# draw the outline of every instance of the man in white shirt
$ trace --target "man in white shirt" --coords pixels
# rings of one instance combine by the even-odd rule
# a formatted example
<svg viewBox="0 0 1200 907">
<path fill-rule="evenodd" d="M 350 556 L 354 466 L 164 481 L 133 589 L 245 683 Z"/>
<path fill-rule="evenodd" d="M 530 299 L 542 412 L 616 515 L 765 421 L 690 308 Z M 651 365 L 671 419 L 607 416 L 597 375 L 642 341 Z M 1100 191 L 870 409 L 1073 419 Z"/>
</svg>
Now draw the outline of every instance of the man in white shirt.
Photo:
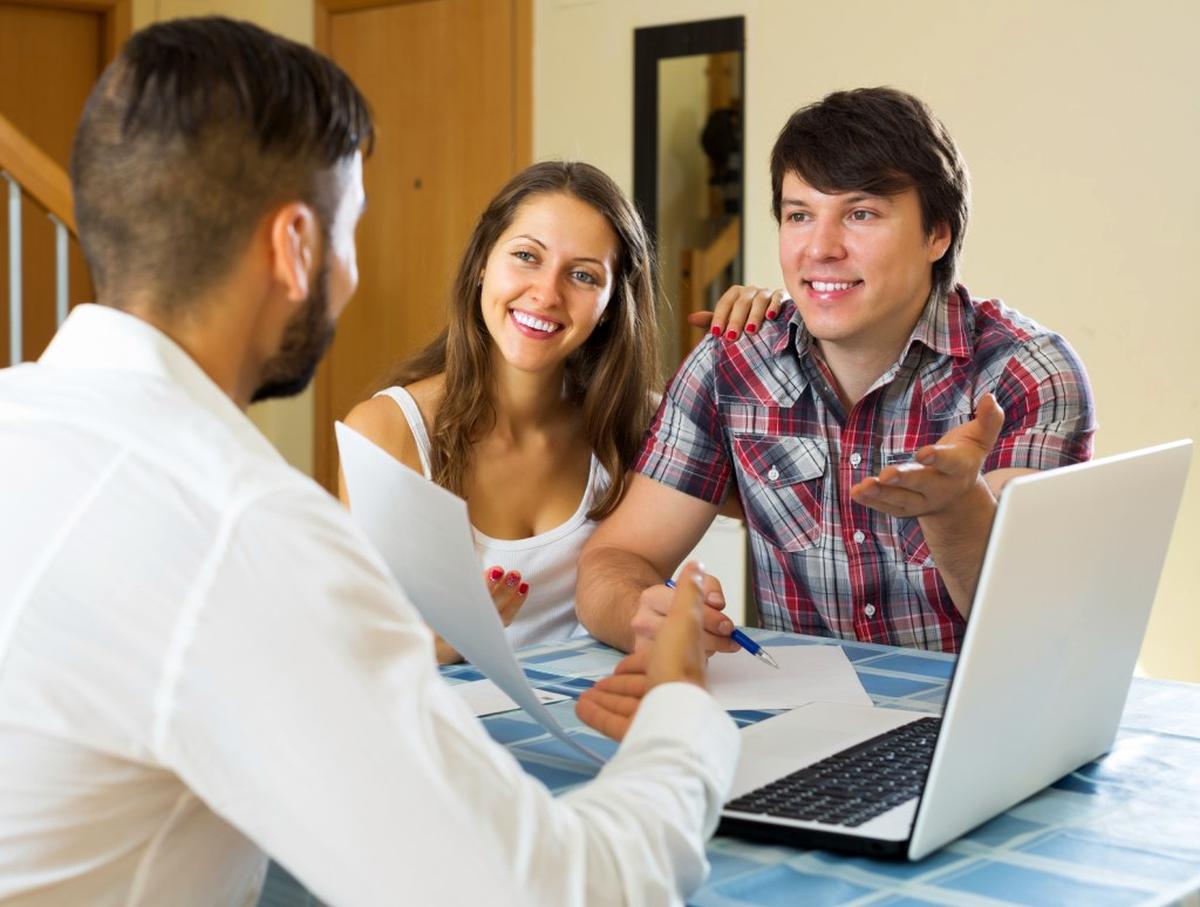
<svg viewBox="0 0 1200 907">
<path fill-rule="evenodd" d="M 705 874 L 704 845 L 731 779 L 738 744 L 734 726 L 702 688 L 698 592 L 690 585 L 654 651 L 580 702 L 580 718 L 625 741 L 596 780 L 556 800 L 489 737 L 437 674 L 430 634 L 346 512 L 318 486 L 286 465 L 241 411 L 252 401 L 305 386 L 357 281 L 353 229 L 363 207 L 360 150 L 373 136 L 366 104 L 344 72 L 312 51 L 241 23 L 207 18 L 159 24 L 132 37 L 91 95 L 77 134 L 71 167 L 80 235 L 101 304 L 77 307 L 38 363 L 0 371 L 0 901 L 16 905 L 250 904 L 257 897 L 269 852 L 328 903 L 651 904 L 678 902 Z"/>
</svg>

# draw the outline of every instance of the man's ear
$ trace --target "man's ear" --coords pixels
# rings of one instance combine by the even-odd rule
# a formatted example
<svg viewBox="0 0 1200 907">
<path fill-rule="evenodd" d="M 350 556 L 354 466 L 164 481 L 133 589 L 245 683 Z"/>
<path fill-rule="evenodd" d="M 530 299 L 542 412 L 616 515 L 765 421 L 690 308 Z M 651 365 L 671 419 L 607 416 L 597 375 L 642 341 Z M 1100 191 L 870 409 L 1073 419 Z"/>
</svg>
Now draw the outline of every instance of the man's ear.
<svg viewBox="0 0 1200 907">
<path fill-rule="evenodd" d="M 951 228 L 947 222 L 941 222 L 933 228 L 928 237 L 929 259 L 931 264 L 940 260 L 945 254 L 950 244 L 952 237 Z"/>
<path fill-rule="evenodd" d="M 269 234 L 273 257 L 273 277 L 285 290 L 288 301 L 299 302 L 308 297 L 309 285 L 318 256 L 318 245 L 320 237 L 316 215 L 312 208 L 302 202 L 292 202 L 278 209 L 271 218 L 269 225 Z"/>
</svg>

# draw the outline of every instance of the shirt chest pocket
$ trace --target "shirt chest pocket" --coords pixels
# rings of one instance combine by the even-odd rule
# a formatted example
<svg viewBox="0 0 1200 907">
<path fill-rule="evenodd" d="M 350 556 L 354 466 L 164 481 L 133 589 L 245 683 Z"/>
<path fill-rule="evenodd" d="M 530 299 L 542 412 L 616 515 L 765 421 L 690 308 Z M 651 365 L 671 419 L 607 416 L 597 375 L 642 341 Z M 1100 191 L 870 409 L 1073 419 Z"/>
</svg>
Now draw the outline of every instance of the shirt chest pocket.
<svg viewBox="0 0 1200 907">
<path fill-rule="evenodd" d="M 815 547 L 822 537 L 822 511 L 827 460 L 826 444 L 820 440 L 798 437 L 734 436 L 732 447 L 738 466 L 738 480 L 748 521 L 752 528 L 776 547 L 789 552 Z"/>
</svg>

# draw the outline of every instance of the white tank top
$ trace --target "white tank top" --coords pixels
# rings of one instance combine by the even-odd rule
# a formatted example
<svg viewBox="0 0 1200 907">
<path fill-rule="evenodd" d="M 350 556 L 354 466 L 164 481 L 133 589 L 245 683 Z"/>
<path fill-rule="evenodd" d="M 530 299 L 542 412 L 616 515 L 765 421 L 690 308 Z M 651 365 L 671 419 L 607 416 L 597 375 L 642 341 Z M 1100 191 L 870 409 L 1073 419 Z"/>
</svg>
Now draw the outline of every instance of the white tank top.
<svg viewBox="0 0 1200 907">
<path fill-rule="evenodd" d="M 533 537 L 511 540 L 495 539 L 472 527 L 481 572 L 492 565 L 518 571 L 530 587 L 526 602 L 506 630 L 509 639 L 514 648 L 587 634 L 575 617 L 574 598 L 578 557 L 584 544 L 595 529 L 596 522 L 586 517 L 596 501 L 607 489 L 610 478 L 593 453 L 586 488 L 576 512 L 559 526 Z M 409 392 L 401 387 L 390 387 L 375 396 L 388 396 L 399 406 L 416 441 L 424 476 L 431 479 L 429 437 L 418 406 Z"/>
</svg>

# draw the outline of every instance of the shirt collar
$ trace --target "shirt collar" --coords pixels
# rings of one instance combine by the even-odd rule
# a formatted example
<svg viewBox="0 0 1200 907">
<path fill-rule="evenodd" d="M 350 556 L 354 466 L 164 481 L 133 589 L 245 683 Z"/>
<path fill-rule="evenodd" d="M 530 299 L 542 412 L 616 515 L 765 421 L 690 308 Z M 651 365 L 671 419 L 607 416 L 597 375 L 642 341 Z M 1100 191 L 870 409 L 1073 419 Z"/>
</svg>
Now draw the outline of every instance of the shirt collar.
<svg viewBox="0 0 1200 907">
<path fill-rule="evenodd" d="M 789 348 L 794 346 L 797 353 L 802 356 L 807 353 L 811 342 L 811 338 L 805 327 L 798 308 L 790 297 L 785 297 L 781 304 L 781 314 L 788 314 L 785 331 L 781 331 L 771 350 L 777 356 L 782 354 Z"/>
<path fill-rule="evenodd" d="M 973 324 L 973 311 L 966 302 L 969 298 L 967 288 L 957 284 L 945 298 L 932 292 L 917 322 L 897 361 L 903 361 L 914 342 L 919 342 L 936 352 L 959 359 L 969 358 L 972 352 L 970 337 Z M 809 352 L 813 341 L 805 326 L 798 309 L 789 298 L 784 303 L 785 310 L 791 308 L 786 329 L 775 342 L 772 351 L 777 357 L 792 347 L 801 358 Z"/>
<path fill-rule="evenodd" d="M 901 362 L 906 357 L 914 342 L 920 342 L 933 351 L 958 359 L 968 359 L 972 353 L 970 338 L 973 314 L 967 302 L 969 295 L 965 287 L 957 284 L 944 298 L 932 292 L 900 358 Z"/>
<path fill-rule="evenodd" d="M 114 308 L 95 304 L 80 304 L 73 309 L 40 358 L 39 365 L 57 369 L 98 370 L 137 373 L 157 378 L 175 386 L 198 406 L 223 423 L 249 451 L 282 461 L 282 456 L 261 433 L 254 424 L 181 347 L 165 334 L 144 320 Z"/>
</svg>

